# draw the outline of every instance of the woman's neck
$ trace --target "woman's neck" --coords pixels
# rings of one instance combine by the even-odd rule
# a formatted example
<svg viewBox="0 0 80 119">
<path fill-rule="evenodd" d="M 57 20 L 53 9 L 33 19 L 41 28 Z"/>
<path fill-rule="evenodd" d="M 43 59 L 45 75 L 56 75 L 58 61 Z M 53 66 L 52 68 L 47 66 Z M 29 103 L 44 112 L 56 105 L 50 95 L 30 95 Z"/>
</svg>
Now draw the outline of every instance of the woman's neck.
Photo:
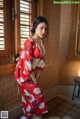
<svg viewBox="0 0 80 119">
<path fill-rule="evenodd" d="M 37 35 L 34 34 L 33 36 L 32 34 L 32 38 L 37 41 L 40 39 Z"/>
</svg>

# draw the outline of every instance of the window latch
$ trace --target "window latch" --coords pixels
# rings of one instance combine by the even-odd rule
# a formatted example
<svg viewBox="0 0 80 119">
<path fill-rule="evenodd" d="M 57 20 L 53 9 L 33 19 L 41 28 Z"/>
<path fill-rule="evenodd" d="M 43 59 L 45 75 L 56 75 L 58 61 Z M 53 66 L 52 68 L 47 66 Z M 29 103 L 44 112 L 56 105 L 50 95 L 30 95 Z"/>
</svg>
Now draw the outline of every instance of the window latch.
<svg viewBox="0 0 80 119">
<path fill-rule="evenodd" d="M 12 21 L 16 20 L 15 19 L 15 10 L 16 9 L 12 8 Z"/>
<path fill-rule="evenodd" d="M 14 55 L 12 57 L 12 61 L 13 63 L 17 63 L 19 59 L 19 54 Z"/>
</svg>

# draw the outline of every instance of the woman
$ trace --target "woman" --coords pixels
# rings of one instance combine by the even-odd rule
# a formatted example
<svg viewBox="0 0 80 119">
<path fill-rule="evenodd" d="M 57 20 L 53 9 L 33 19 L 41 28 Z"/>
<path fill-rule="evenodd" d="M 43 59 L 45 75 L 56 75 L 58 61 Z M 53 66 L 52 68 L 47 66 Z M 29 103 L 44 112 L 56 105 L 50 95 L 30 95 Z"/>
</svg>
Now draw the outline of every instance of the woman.
<svg viewBox="0 0 80 119">
<path fill-rule="evenodd" d="M 44 70 L 45 65 L 44 61 L 45 49 L 44 45 L 44 41 L 43 39 L 47 36 L 48 32 L 48 23 L 45 17 L 39 16 L 33 21 L 32 30 L 31 28 L 32 35 L 25 41 L 24 46 L 20 51 L 20 55 L 19 60 L 16 66 L 15 73 L 15 79 L 18 83 L 18 85 L 20 89 L 22 96 L 22 106 L 24 114 L 24 116 L 20 119 L 36 119 L 36 117 L 40 117 L 38 118 L 41 119 L 41 117 L 40 115 L 47 112 L 47 109 L 45 100 L 40 88 L 39 87 L 38 79 L 40 78 L 40 70 Z"/>
</svg>

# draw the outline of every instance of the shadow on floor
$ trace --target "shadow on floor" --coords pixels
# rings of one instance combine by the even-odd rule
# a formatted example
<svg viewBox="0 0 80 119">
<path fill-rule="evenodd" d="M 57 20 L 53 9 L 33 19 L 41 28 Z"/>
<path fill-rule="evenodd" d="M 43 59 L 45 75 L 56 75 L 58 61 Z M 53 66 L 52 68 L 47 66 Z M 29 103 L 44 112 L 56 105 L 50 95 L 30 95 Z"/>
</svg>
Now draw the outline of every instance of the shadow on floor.
<svg viewBox="0 0 80 119">
<path fill-rule="evenodd" d="M 69 100 L 59 96 L 56 96 L 56 97 L 49 101 L 47 105 L 48 105 L 48 110 L 49 112 L 48 113 L 43 115 L 43 119 L 80 119 L 80 105 L 77 104 L 72 101 Z"/>
</svg>

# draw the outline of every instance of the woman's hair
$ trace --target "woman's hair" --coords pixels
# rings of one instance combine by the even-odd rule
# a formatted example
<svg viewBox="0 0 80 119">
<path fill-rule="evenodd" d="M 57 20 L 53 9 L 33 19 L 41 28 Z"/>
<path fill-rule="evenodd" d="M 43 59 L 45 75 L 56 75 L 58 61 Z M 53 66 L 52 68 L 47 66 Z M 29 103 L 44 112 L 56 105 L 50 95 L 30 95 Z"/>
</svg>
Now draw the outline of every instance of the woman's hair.
<svg viewBox="0 0 80 119">
<path fill-rule="evenodd" d="M 38 16 L 37 18 L 33 20 L 31 32 L 33 34 L 35 34 L 35 30 L 40 23 L 45 23 L 47 26 L 47 33 L 45 37 L 47 36 L 48 32 L 48 23 L 46 18 L 42 16 Z"/>
</svg>

